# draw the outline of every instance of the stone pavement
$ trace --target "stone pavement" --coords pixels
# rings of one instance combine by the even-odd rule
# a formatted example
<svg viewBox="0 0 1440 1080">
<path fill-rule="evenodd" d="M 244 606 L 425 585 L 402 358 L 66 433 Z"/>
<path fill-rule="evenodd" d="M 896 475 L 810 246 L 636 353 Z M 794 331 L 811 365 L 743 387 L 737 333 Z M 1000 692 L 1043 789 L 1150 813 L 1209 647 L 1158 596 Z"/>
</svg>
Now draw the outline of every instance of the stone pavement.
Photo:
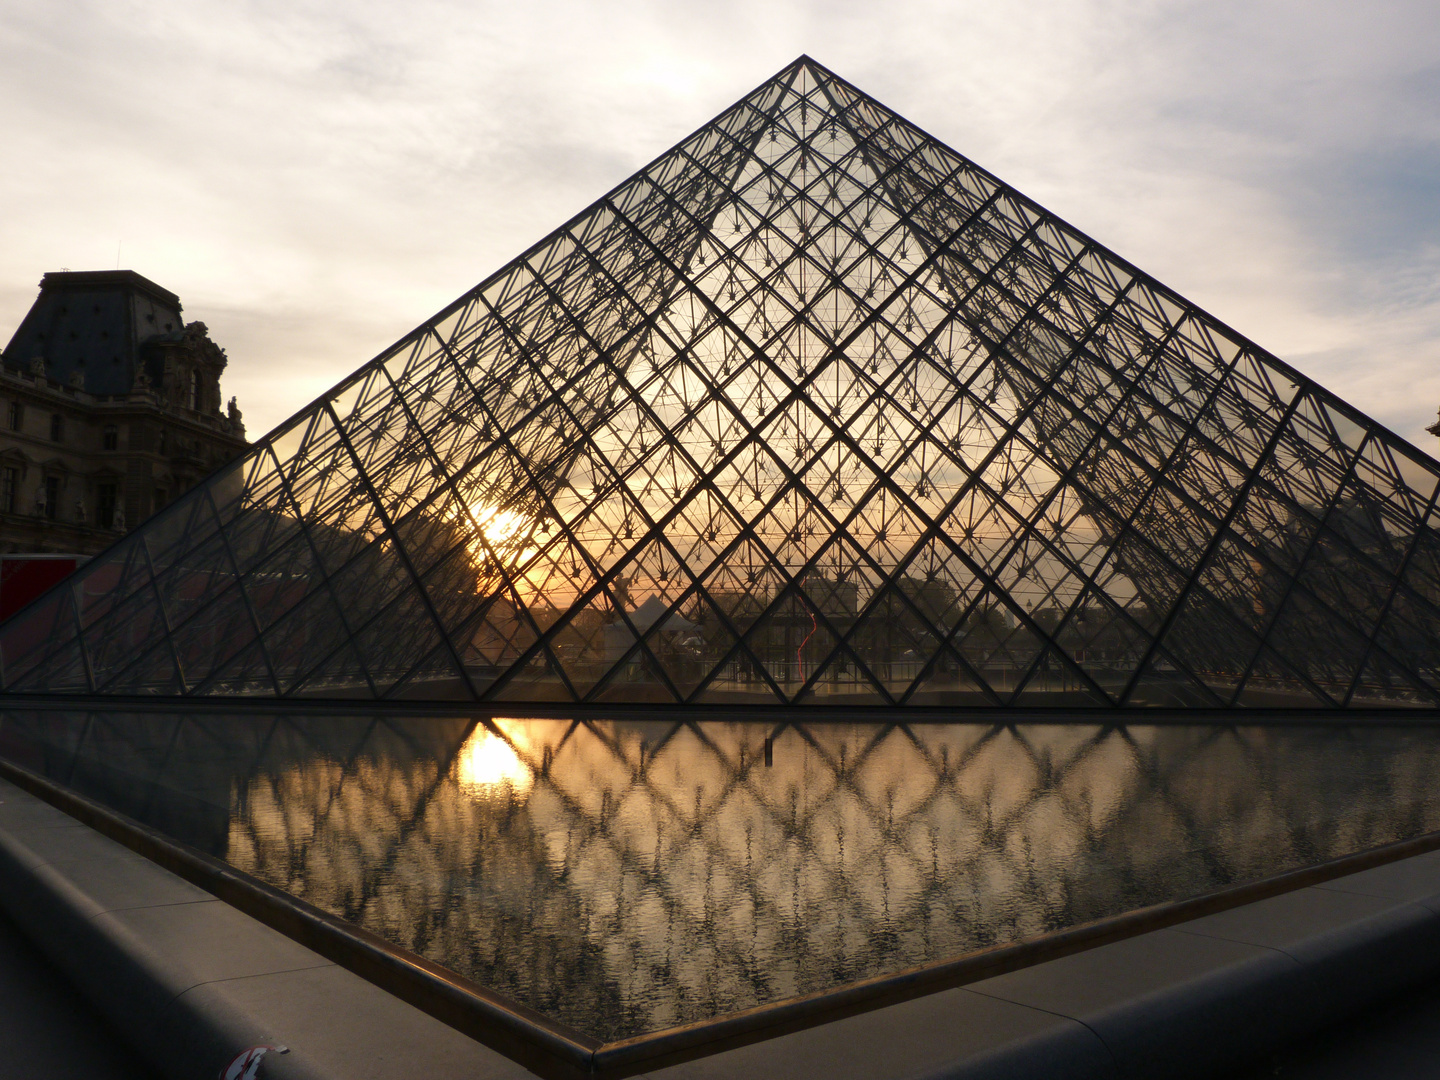
<svg viewBox="0 0 1440 1080">
<path fill-rule="evenodd" d="M 67 982 L 4 915 L 0 913 L 0 1080 L 147 1080 L 152 1074 L 102 1017 Z M 1361 1014 L 1320 1037 L 1294 1047 L 1232 1078 L 1236 1080 L 1429 1080 L 1440 1077 L 1440 986 L 1440 982 Z"/>
<path fill-rule="evenodd" d="M 1372 1008 L 1316 1038 L 1291 1048 L 1240 1076 L 1236 1080 L 1434 1080 L 1440 1076 L 1440 984 L 1432 984 L 1412 993 Z"/>
<path fill-rule="evenodd" d="M 90 1004 L 46 960 L 4 914 L 0 912 L 0 1080 L 145 1080 L 153 1075 Z"/>
</svg>

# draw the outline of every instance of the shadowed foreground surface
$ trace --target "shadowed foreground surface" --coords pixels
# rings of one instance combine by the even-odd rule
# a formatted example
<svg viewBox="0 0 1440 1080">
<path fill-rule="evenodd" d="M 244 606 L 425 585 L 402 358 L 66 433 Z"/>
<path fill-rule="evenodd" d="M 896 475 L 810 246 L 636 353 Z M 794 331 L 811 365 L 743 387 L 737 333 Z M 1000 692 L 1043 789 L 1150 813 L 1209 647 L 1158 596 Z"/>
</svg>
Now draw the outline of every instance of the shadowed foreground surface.
<svg viewBox="0 0 1440 1080">
<path fill-rule="evenodd" d="M 0 915 L 0 1049 L 0 1080 L 140 1080 L 151 1075 L 113 1029 L 28 940 L 7 916 Z"/>
<path fill-rule="evenodd" d="M 1268 1060 L 1256 1064 L 1239 1080 L 1262 1080 L 1279 1076 L 1291 1080 L 1368 1080 L 1373 1077 L 1388 1080 L 1429 1080 L 1440 1075 L 1440 981 L 1368 1009 L 1320 1036 L 1292 1046 Z"/>
<path fill-rule="evenodd" d="M 151 1075 L 114 1030 L 46 959 L 6 916 L 0 918 L 0 1080 L 140 1080 Z M 1440 1074 L 1440 982 L 1358 1014 L 1322 1037 L 1294 1045 L 1239 1074 L 1239 1080 L 1266 1080 L 1275 1076 L 1295 1080 L 1367 1080 L 1373 1076 L 1393 1080 L 1427 1080 Z"/>
</svg>

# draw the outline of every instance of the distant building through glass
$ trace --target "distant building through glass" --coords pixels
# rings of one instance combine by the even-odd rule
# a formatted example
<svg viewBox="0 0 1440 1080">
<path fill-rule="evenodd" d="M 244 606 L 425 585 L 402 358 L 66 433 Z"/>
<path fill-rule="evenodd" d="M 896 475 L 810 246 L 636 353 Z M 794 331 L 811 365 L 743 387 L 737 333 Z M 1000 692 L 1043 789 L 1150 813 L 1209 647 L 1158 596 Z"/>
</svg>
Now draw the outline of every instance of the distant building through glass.
<svg viewBox="0 0 1440 1080">
<path fill-rule="evenodd" d="M 1434 460 L 814 62 L 803 57 L 422 326 L 0 630 L 5 689 L 28 693 L 523 702 L 1059 708 L 1433 707 L 1440 703 L 1440 569 Z"/>
</svg>

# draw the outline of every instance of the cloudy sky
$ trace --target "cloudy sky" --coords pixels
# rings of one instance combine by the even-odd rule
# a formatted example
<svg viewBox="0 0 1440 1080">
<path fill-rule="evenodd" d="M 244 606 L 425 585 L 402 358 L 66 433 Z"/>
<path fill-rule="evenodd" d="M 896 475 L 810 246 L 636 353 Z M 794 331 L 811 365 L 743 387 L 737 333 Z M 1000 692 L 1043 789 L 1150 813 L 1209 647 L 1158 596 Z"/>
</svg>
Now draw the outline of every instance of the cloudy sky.
<svg viewBox="0 0 1440 1080">
<path fill-rule="evenodd" d="M 258 436 L 804 51 L 1426 449 L 1440 399 L 1440 23 L 1433 1 L 1005 0 L 703 0 L 495 3 L 440 0 L 5 0 L 0 20 L 0 342 L 9 339 L 47 270 L 131 268 L 181 295 L 188 318 L 204 320 L 232 359 L 223 390 L 238 395 L 252 436 Z"/>
</svg>

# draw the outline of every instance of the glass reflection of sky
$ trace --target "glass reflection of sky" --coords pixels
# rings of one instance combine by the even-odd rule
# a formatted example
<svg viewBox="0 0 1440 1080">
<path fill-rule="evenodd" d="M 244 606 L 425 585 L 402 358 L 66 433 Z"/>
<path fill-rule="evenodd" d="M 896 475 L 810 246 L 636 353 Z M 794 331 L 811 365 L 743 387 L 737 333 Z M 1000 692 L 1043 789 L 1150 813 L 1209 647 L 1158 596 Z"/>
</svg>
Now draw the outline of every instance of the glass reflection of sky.
<svg viewBox="0 0 1440 1080">
<path fill-rule="evenodd" d="M 1235 883 L 1440 827 L 1440 793 L 1432 783 L 1440 752 L 1432 730 L 1156 727 L 698 723 L 497 719 L 490 728 L 465 719 L 11 713 L 0 718 L 0 750 L 338 914 L 602 1039 L 647 1032 Z"/>
</svg>

